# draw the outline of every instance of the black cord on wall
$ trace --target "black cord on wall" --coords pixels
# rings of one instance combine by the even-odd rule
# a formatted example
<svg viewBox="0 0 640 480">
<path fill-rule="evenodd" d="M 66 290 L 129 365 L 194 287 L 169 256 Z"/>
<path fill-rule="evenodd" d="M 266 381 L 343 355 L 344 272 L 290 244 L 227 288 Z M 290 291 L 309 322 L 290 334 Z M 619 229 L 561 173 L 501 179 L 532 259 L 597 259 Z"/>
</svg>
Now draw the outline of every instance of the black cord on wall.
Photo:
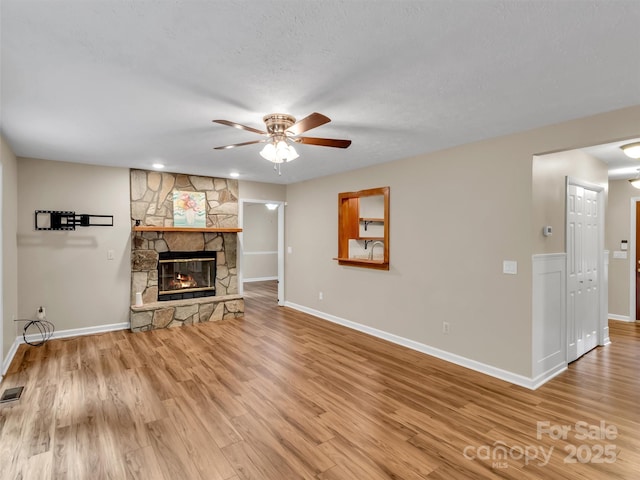
<svg viewBox="0 0 640 480">
<path fill-rule="evenodd" d="M 23 338 L 25 343 L 32 346 L 42 346 L 45 342 L 51 338 L 55 330 L 54 324 L 46 320 L 39 320 L 31 320 L 26 323 L 23 332 Z M 32 342 L 27 340 L 27 333 L 30 327 L 37 329 L 41 337 L 39 341 Z M 35 336 L 37 333 L 34 333 Z"/>
</svg>

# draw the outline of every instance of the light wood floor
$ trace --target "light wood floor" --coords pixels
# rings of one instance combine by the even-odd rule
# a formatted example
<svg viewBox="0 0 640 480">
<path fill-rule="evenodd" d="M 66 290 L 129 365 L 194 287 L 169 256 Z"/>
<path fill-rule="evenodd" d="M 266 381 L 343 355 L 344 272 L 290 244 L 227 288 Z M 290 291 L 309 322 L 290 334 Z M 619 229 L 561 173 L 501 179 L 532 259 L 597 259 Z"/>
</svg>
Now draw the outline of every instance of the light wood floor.
<svg viewBox="0 0 640 480">
<path fill-rule="evenodd" d="M 530 391 L 277 305 L 274 283 L 248 285 L 245 318 L 174 329 L 132 334 L 126 331 L 51 341 L 41 347 L 21 346 L 1 388 L 25 385 L 21 401 L 0 405 L 0 478 L 5 479 L 262 479 L 382 480 L 387 479 L 569 479 L 640 478 L 640 326 L 611 321 L 612 345 L 594 350 L 537 391 Z M 599 426 L 604 420 L 609 438 L 580 439 L 585 426 Z M 554 434 L 563 426 L 571 428 L 564 439 L 556 439 L 544 431 L 537 439 L 537 422 L 545 422 Z M 509 450 L 504 458 L 492 459 L 505 444 Z M 552 450 L 550 462 L 544 465 L 542 455 Z"/>
</svg>

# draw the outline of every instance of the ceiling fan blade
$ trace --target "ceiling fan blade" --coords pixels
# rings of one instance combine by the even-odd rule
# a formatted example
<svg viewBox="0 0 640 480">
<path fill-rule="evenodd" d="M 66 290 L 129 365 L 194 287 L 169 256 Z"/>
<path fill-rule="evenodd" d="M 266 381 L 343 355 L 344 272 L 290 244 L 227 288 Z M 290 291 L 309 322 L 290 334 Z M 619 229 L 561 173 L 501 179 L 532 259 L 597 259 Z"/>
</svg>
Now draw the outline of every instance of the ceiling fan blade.
<svg viewBox="0 0 640 480">
<path fill-rule="evenodd" d="M 256 129 L 252 127 L 247 126 L 226 120 L 212 120 L 212 122 L 217 123 L 235 128 L 249 131 L 255 133 L 263 135 L 267 135 L 267 132 Z"/>
<path fill-rule="evenodd" d="M 220 150 L 233 148 L 241 146 L 249 145 L 251 144 L 264 143 L 270 139 L 261 139 L 263 140 L 258 140 L 246 142 L 235 144 L 217 147 L 214 147 L 214 149 Z"/>
<path fill-rule="evenodd" d="M 318 138 L 310 137 L 298 137 L 300 138 L 290 139 L 299 143 L 313 145 L 333 147 L 340 148 L 347 148 L 352 144 L 351 140 L 337 139 Z"/>
<path fill-rule="evenodd" d="M 330 122 L 331 120 L 326 116 L 316 112 L 311 114 L 308 116 L 297 122 L 285 131 L 294 135 L 298 135 L 309 130 Z"/>
</svg>

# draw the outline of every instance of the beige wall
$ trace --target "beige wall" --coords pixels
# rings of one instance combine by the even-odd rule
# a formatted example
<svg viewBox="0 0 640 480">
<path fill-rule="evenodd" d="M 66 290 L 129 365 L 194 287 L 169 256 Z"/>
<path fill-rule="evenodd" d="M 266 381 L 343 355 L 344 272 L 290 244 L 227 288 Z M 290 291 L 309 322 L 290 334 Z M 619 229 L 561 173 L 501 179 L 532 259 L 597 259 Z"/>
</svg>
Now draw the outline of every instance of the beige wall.
<svg viewBox="0 0 640 480">
<path fill-rule="evenodd" d="M 530 264 L 531 238 L 529 225 L 524 226 L 521 216 L 530 204 L 530 155 L 519 158 L 507 143 L 500 146 L 504 154 L 498 155 L 487 145 L 460 148 L 288 186 L 287 245 L 292 247 L 294 253 L 286 255 L 286 300 L 450 352 L 528 376 L 530 365 L 530 318 L 522 313 L 530 311 L 531 268 Z M 337 200 L 339 192 L 390 186 L 390 268 L 388 272 L 341 266 L 331 259 L 337 255 Z M 519 275 L 502 275 L 502 262 L 506 259 L 519 261 Z M 450 335 L 442 335 L 443 320 L 450 322 Z M 318 291 L 323 291 L 324 300 L 318 300 Z"/>
<path fill-rule="evenodd" d="M 631 241 L 630 223 L 631 213 L 631 199 L 635 197 L 640 198 L 640 190 L 635 188 L 626 180 L 618 180 L 609 182 L 609 200 L 605 215 L 606 222 L 605 237 L 605 249 L 610 250 L 609 279 L 609 313 L 620 316 L 635 319 L 635 312 L 631 312 L 629 295 L 630 289 L 630 262 L 634 261 L 634 252 L 628 251 L 628 259 L 613 259 L 613 253 L 620 250 L 620 244 L 622 240 Z"/>
<path fill-rule="evenodd" d="M 277 230 L 278 210 L 268 210 L 264 204 L 244 204 L 244 216 L 243 233 L 245 233 L 245 239 L 244 243 L 245 251 L 275 251 L 277 248 Z"/>
<path fill-rule="evenodd" d="M 286 186 L 284 185 L 239 180 L 239 191 L 240 199 L 258 200 L 286 201 Z"/>
<path fill-rule="evenodd" d="M 567 176 L 594 184 L 605 188 L 605 199 L 608 182 L 608 166 L 603 162 L 578 150 L 573 150 L 551 154 L 533 157 L 532 173 L 533 215 L 534 254 L 554 253 L 565 252 L 565 216 L 566 180 Z M 544 237 L 542 231 L 544 225 L 551 225 L 554 233 L 548 237 Z"/>
<path fill-rule="evenodd" d="M 286 244 L 293 249 L 286 257 L 286 301 L 384 331 L 517 374 L 531 376 L 532 366 L 531 303 L 532 281 L 531 259 L 538 232 L 533 232 L 532 157 L 543 152 L 566 150 L 636 136 L 640 118 L 640 106 L 609 113 L 346 173 L 291 185 L 287 189 Z M 390 241 L 390 272 L 339 266 L 332 258 L 337 254 L 337 193 L 387 185 L 391 186 Z M 502 274 L 502 260 L 518 260 L 518 275 Z M 442 320 L 450 322 L 450 335 L 442 334 Z M 318 291 L 324 291 L 324 300 L 318 300 Z"/>
<path fill-rule="evenodd" d="M 57 330 L 75 329 L 129 322 L 130 260 L 129 169 L 115 168 L 20 158 L 18 162 L 18 269 L 19 315 L 24 318 L 33 318 L 39 304 L 46 307 L 47 319 L 54 323 Z M 70 232 L 34 230 L 34 210 L 69 210 L 78 213 L 114 215 L 114 227 L 80 227 Z M 108 250 L 114 250 L 114 260 L 107 260 Z"/>
<path fill-rule="evenodd" d="M 12 320 L 18 315 L 18 288 L 16 280 L 18 272 L 16 233 L 17 233 L 17 160 L 3 136 L 0 134 L 0 161 L 2 169 L 2 276 L 2 322 L 2 349 L 0 353 L 0 368 L 16 337 L 17 324 Z"/>
</svg>

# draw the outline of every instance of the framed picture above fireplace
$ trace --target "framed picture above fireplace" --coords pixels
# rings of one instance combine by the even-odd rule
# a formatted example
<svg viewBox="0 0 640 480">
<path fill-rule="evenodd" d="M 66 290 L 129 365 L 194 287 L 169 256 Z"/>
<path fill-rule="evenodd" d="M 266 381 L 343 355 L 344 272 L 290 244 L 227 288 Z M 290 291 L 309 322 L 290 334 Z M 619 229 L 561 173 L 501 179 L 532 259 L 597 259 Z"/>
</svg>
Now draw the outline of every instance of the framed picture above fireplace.
<svg viewBox="0 0 640 480">
<path fill-rule="evenodd" d="M 182 191 L 175 190 L 173 193 L 173 203 L 174 227 L 181 227 L 202 228 L 206 227 L 206 195 L 204 192 Z"/>
</svg>

